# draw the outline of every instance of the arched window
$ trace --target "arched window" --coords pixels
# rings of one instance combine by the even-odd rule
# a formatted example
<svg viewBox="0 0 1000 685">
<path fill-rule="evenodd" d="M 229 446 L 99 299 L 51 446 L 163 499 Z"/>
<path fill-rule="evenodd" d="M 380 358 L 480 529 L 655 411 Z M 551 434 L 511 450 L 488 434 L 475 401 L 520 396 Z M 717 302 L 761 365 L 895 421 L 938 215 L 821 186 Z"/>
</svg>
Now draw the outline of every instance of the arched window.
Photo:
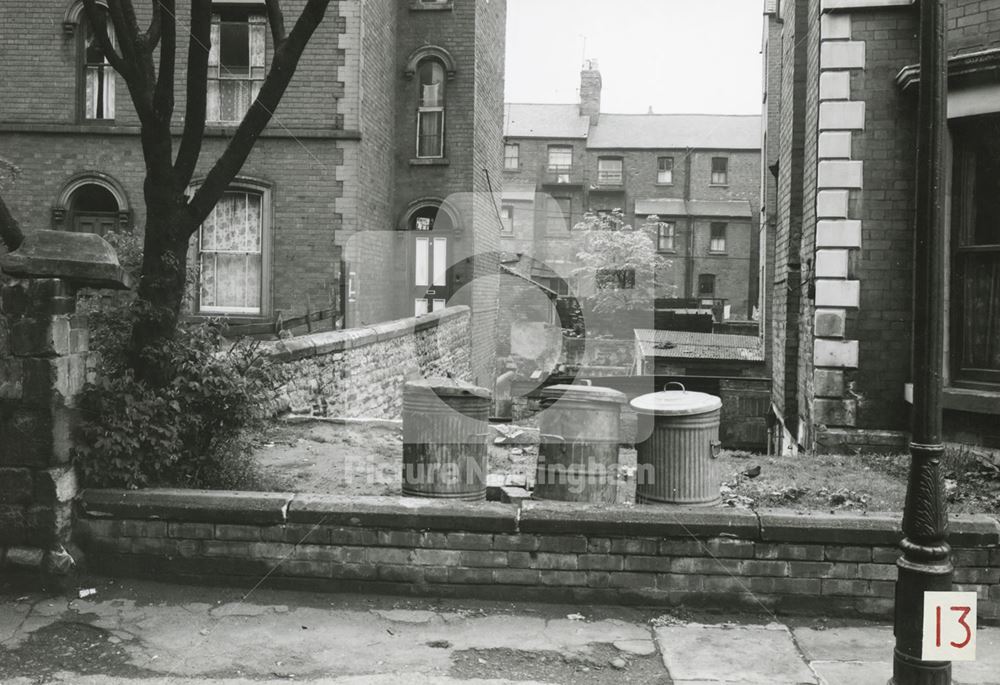
<svg viewBox="0 0 1000 685">
<path fill-rule="evenodd" d="M 426 58 L 419 63 L 416 71 L 418 87 L 417 134 L 417 158 L 440 158 L 444 156 L 445 104 L 445 87 L 446 73 L 444 65 L 436 58 Z"/>
<path fill-rule="evenodd" d="M 68 209 L 70 218 L 69 226 L 72 231 L 94 233 L 102 236 L 115 230 L 119 222 L 119 216 L 121 208 L 114 194 L 105 186 L 94 183 L 85 183 L 74 190 L 69 196 Z"/>
<path fill-rule="evenodd" d="M 116 75 L 99 44 L 97 37 L 85 14 L 80 11 L 79 18 L 79 55 L 78 62 L 80 66 L 79 86 L 81 119 L 86 120 L 113 120 L 115 116 L 116 84 Z M 117 46 L 112 22 L 108 19 L 106 24 L 107 32 L 113 46 Z"/>
</svg>

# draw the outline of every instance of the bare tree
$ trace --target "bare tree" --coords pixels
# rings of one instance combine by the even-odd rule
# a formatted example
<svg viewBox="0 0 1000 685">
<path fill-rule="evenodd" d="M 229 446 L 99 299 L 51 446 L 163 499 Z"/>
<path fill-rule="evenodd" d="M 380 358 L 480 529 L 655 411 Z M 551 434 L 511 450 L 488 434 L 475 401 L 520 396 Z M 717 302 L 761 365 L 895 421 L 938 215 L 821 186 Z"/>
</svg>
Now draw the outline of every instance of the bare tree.
<svg viewBox="0 0 1000 685">
<path fill-rule="evenodd" d="M 279 0 L 264 0 L 274 45 L 273 57 L 258 94 L 225 149 L 192 196 L 186 194 L 200 156 L 206 121 L 209 51 L 211 39 L 212 3 L 208 0 L 191 0 L 186 81 L 186 103 L 182 136 L 175 156 L 171 124 L 173 117 L 177 39 L 176 0 L 152 0 L 152 18 L 145 31 L 140 28 L 132 0 L 108 0 L 106 8 L 95 0 L 83 0 L 86 16 L 107 59 L 126 84 L 141 125 L 141 141 L 146 170 L 144 193 L 146 212 L 142 274 L 138 290 L 137 317 L 131 335 L 129 362 L 138 378 L 155 384 L 164 382 L 166 373 L 148 352 L 160 342 L 174 336 L 184 293 L 189 240 L 208 216 L 243 165 L 258 138 L 270 120 L 292 78 L 307 42 L 322 20 L 330 0 L 308 0 L 291 31 L 287 33 Z M 107 30 L 109 20 L 117 38 L 116 50 Z"/>
</svg>

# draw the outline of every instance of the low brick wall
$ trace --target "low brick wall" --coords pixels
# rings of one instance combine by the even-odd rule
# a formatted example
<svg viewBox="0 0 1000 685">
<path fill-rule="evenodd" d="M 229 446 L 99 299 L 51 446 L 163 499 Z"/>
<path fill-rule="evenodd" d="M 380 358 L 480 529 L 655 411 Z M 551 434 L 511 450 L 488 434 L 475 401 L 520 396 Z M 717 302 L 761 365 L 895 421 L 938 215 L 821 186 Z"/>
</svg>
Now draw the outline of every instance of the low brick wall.
<svg viewBox="0 0 1000 685">
<path fill-rule="evenodd" d="M 401 416 L 403 383 L 410 378 L 451 375 L 464 380 L 471 378 L 470 353 L 470 309 L 462 305 L 425 315 L 365 327 L 306 335 L 278 342 L 264 352 L 277 371 L 279 384 L 265 405 L 272 415 L 289 411 L 324 415 L 397 419 Z"/>
<path fill-rule="evenodd" d="M 728 508 L 626 507 L 526 501 L 519 505 L 396 498 L 368 498 L 272 493 L 228 493 L 174 490 L 124 491 L 85 491 L 80 498 L 76 536 L 94 570 L 114 575 L 152 576 L 173 580 L 253 585 L 265 578 L 268 585 L 303 589 L 620 604 L 685 605 L 823 615 L 891 616 L 900 535 L 897 514 L 801 514 L 789 511 L 754 511 Z M 955 516 L 950 524 L 956 588 L 978 592 L 980 619 L 993 623 L 1000 622 L 1000 525 L 989 516 Z"/>
</svg>

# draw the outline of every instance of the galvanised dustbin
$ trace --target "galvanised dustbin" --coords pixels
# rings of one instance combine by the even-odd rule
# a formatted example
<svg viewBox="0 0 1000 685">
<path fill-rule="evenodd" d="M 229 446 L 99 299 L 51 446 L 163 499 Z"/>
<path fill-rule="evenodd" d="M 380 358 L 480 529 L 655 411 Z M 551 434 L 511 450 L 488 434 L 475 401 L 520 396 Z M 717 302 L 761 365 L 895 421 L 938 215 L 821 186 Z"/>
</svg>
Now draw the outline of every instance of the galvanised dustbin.
<svg viewBox="0 0 1000 685">
<path fill-rule="evenodd" d="M 695 505 L 708 505 L 720 502 L 721 470 L 716 460 L 719 446 L 718 437 L 722 402 L 719 397 L 704 393 L 686 391 L 680 383 L 670 383 L 682 389 L 651 393 L 636 398 L 629 403 L 638 415 L 638 435 L 649 435 L 637 445 L 636 503 L 665 503 Z"/>
<path fill-rule="evenodd" d="M 539 422 L 541 434 L 533 498 L 539 499 L 599 503 L 615 503 L 618 487 L 620 424 L 621 409 L 626 400 L 625 394 L 612 389 L 582 385 L 555 385 L 541 391 L 543 410 Z"/>
<path fill-rule="evenodd" d="M 402 495 L 410 496 L 472 500 L 484 500 L 486 494 L 488 422 L 492 398 L 488 390 L 459 380 L 448 378 L 429 378 L 405 383 L 403 393 L 403 458 Z"/>
</svg>

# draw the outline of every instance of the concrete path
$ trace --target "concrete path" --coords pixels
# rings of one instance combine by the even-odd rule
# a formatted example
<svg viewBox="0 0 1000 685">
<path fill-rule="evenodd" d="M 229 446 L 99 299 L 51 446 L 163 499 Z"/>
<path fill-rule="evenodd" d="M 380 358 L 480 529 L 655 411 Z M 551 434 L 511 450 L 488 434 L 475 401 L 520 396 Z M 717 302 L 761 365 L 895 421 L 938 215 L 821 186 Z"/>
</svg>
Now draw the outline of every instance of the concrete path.
<svg viewBox="0 0 1000 685">
<path fill-rule="evenodd" d="M 34 595 L 19 597 L 0 595 L 0 683 L 15 685 L 46 683 L 154 685 L 297 683 L 349 685 L 449 684 L 495 685 L 639 683 L 646 685 L 729 683 L 781 685 L 885 685 L 891 671 L 892 629 L 881 625 L 809 620 L 788 624 L 771 617 L 680 616 L 627 608 L 331 595 L 257 590 L 244 599 L 240 590 L 146 583 L 101 581 L 94 596 L 83 599 Z M 967 685 L 1000 685 L 1000 628 L 980 629 L 977 663 L 955 663 L 954 682 Z"/>
</svg>

